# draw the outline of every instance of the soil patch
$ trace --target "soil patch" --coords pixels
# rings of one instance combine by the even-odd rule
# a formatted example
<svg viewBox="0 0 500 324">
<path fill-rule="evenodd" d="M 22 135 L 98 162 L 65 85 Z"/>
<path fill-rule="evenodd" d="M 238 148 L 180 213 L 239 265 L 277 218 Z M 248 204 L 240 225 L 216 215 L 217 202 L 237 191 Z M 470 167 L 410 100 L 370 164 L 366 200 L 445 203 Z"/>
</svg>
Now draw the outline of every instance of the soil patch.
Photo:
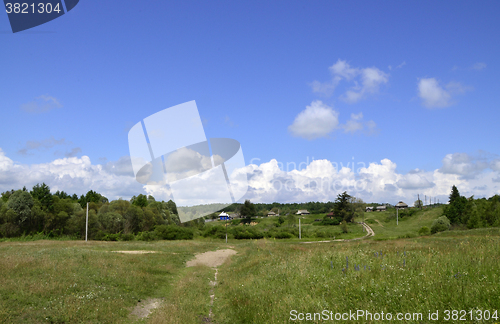
<svg viewBox="0 0 500 324">
<path fill-rule="evenodd" d="M 229 249 L 223 249 L 225 250 L 209 251 L 201 254 L 197 254 L 194 259 L 187 262 L 186 265 L 188 267 L 199 265 L 205 265 L 211 267 L 216 267 L 223 264 L 229 256 L 233 255 L 237 253 L 235 250 Z"/>
<path fill-rule="evenodd" d="M 149 298 L 151 299 L 141 300 L 133 310 L 130 314 L 139 318 L 139 319 L 147 317 L 151 312 L 154 309 L 160 306 L 161 302 L 161 299 L 155 298 Z"/>
<path fill-rule="evenodd" d="M 133 254 L 142 254 L 153 253 L 157 253 L 157 251 L 147 251 L 141 250 L 137 250 L 135 251 L 109 251 L 112 252 L 116 253 Z"/>
</svg>

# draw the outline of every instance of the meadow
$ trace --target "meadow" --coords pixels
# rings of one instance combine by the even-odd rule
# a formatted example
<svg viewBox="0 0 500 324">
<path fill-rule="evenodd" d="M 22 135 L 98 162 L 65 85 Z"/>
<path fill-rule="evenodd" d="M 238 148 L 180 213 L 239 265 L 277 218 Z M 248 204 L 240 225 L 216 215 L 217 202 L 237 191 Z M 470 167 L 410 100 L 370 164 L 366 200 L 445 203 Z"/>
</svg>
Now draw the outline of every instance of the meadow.
<svg viewBox="0 0 500 324">
<path fill-rule="evenodd" d="M 228 240 L 198 237 L 190 241 L 116 242 L 50 241 L 42 240 L 29 242 L 9 241 L 0 243 L 0 322 L 7 323 L 276 323 L 300 322 L 375 323 L 374 314 L 390 313 L 394 321 L 398 313 L 404 314 L 401 323 L 496 323 L 500 314 L 500 229 L 492 228 L 444 232 L 427 236 L 417 236 L 421 226 L 429 226 L 439 213 L 438 209 L 423 211 L 396 224 L 390 212 L 365 213 L 364 217 L 376 233 L 375 237 L 360 241 L 303 244 L 297 239 Z M 208 318 L 210 307 L 210 281 L 214 280 L 214 269 L 203 266 L 186 268 L 184 264 L 196 254 L 230 247 L 239 252 L 219 268 L 217 284 L 214 288 L 213 318 Z M 161 306 L 145 319 L 139 320 L 129 313 L 139 301 L 149 298 L 161 298 Z M 340 319 L 334 317 L 359 310 L 371 312 L 372 318 Z M 145 250 L 158 252 L 146 254 L 125 254 L 111 252 L 120 250 Z M 429 312 L 435 316 L 438 311 L 437 320 L 429 320 Z M 365 234 L 359 229 L 359 236 Z"/>
</svg>

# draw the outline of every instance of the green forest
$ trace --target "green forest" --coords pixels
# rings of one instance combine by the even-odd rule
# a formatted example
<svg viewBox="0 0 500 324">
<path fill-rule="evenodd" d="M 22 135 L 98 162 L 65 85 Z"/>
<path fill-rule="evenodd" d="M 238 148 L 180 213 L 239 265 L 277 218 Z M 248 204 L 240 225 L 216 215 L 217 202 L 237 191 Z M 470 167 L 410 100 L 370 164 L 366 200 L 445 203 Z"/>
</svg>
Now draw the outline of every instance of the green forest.
<svg viewBox="0 0 500 324">
<path fill-rule="evenodd" d="M 94 240 L 120 240 L 191 239 L 195 236 L 215 237 L 220 238 L 225 236 L 225 229 L 220 225 L 216 229 L 206 224 L 203 217 L 183 224 L 179 220 L 176 204 L 172 201 L 156 201 L 154 197 L 141 194 L 128 200 L 119 199 L 110 202 L 106 197 L 92 190 L 79 197 L 75 194 L 70 195 L 61 190 L 51 194 L 49 186 L 44 183 L 35 185 L 31 190 L 24 188 L 16 191 L 12 190 L 1 193 L 0 204 L 0 238 L 27 237 L 85 239 L 86 209 L 88 202 L 88 238 Z M 314 225 L 338 225 L 342 222 L 351 224 L 355 217 L 362 217 L 365 206 L 377 204 L 366 204 L 361 200 L 344 193 L 338 195 L 335 201 L 323 202 L 254 204 L 247 201 L 243 204 L 233 204 L 223 209 L 229 213 L 242 215 L 243 219 L 232 220 L 231 225 L 237 225 L 241 222 L 249 223 L 257 216 L 266 216 L 270 210 L 280 215 L 272 226 L 279 227 L 286 221 L 292 228 L 283 229 L 278 233 L 274 230 L 267 233 L 255 233 L 250 235 L 238 233 L 243 229 L 229 229 L 234 238 L 261 238 L 270 233 L 271 237 L 286 238 L 298 236 L 297 230 L 293 229 L 295 222 L 293 218 L 298 209 L 305 209 L 321 221 Z M 449 198 L 449 204 L 444 206 L 442 215 L 437 220 L 434 232 L 452 229 L 500 226 L 500 197 L 496 195 L 487 199 L 461 196 L 457 188 L 453 186 Z M 404 213 L 410 216 L 416 212 L 418 208 L 412 208 Z M 216 219 L 219 213 L 213 213 L 204 218 L 208 219 Z M 333 217 L 326 216 L 331 212 L 335 213 Z"/>
</svg>

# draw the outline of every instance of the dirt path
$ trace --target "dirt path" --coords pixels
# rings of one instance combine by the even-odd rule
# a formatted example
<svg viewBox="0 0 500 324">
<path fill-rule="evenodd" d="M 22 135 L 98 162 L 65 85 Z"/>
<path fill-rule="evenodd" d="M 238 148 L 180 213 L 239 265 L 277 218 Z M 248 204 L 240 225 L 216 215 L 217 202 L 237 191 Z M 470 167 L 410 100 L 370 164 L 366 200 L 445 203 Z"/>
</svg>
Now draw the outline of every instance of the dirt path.
<svg viewBox="0 0 500 324">
<path fill-rule="evenodd" d="M 188 267 L 195 266 L 200 264 L 215 268 L 215 272 L 214 281 L 209 281 L 212 288 L 209 292 L 210 296 L 210 308 L 208 316 L 203 319 L 203 322 L 210 323 L 213 315 L 212 309 L 215 296 L 214 289 L 217 284 L 217 279 L 218 271 L 217 267 L 225 262 L 227 258 L 237 253 L 235 250 L 229 249 L 223 249 L 225 250 L 209 251 L 201 254 L 197 254 L 194 259 L 187 262 L 186 265 Z"/>
<path fill-rule="evenodd" d="M 235 250 L 229 249 L 223 249 L 225 250 L 209 251 L 201 254 L 197 254 L 194 259 L 187 262 L 186 265 L 188 267 L 195 266 L 199 264 L 205 265 L 214 268 L 224 263 L 228 257 L 237 253 Z"/>
<path fill-rule="evenodd" d="M 384 227 L 382 223 L 377 219 L 374 220 L 382 227 Z"/>
</svg>

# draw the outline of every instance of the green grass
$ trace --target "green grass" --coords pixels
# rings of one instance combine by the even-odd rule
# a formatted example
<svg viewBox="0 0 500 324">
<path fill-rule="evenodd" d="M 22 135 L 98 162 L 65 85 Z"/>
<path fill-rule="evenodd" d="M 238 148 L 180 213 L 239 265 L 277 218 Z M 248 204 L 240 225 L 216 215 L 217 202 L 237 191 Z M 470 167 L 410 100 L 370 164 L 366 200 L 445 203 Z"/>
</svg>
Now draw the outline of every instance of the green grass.
<svg viewBox="0 0 500 324">
<path fill-rule="evenodd" d="M 434 237 L 387 241 L 341 242 L 311 245 L 282 243 L 266 240 L 250 242 L 240 246 L 246 252 L 235 256 L 231 265 L 224 266 L 221 272 L 221 286 L 216 290 L 215 323 L 281 323 L 290 321 L 290 310 L 296 310 L 300 313 L 317 313 L 326 310 L 342 313 L 360 309 L 378 313 L 418 312 L 427 317 L 428 311 L 486 309 L 500 311 L 500 271 L 498 265 L 500 261 L 500 241 L 499 232 L 485 230 L 480 234 L 458 238 L 441 235 Z M 350 262 L 346 271 L 346 256 Z M 428 322 L 424 321 L 405 321 L 410 323 Z M 359 264 L 359 272 L 353 268 Z M 438 323 L 445 322 L 442 317 Z"/>
<path fill-rule="evenodd" d="M 308 215 L 300 216 L 301 226 L 301 236 L 303 240 L 314 241 L 337 239 L 349 239 L 362 237 L 366 234 L 363 230 L 362 226 L 358 224 L 349 224 L 349 233 L 343 233 L 340 226 L 317 226 L 315 220 L 320 219 L 322 220 L 325 214 L 317 214 L 315 215 Z M 258 223 L 258 224 L 251 227 L 263 233 L 272 229 L 279 230 L 295 229 L 297 234 L 295 238 L 287 239 L 284 241 L 299 241 L 298 236 L 298 228 L 299 216 L 294 216 L 296 221 L 292 224 L 288 223 L 286 216 L 284 216 L 285 222 L 277 228 L 276 225 L 279 217 L 270 217 L 256 218 L 252 221 Z M 214 221 L 206 224 L 207 227 L 218 226 L 225 225 L 225 221 Z M 231 228 L 251 225 L 229 225 L 229 233 Z M 233 237 L 230 233 L 228 237 Z"/>
<path fill-rule="evenodd" d="M 217 248 L 218 244 L 207 242 L 172 242 L 164 241 L 151 243 L 127 242 L 38 241 L 34 242 L 2 242 L 0 246 L 0 323 L 71 323 L 75 322 L 98 323 L 117 323 L 127 321 L 131 309 L 141 298 L 170 296 L 176 282 L 184 275 L 186 260 L 191 259 L 194 254 Z M 117 250 L 151 250 L 159 252 L 152 254 L 125 254 L 109 252 Z"/>
<path fill-rule="evenodd" d="M 204 266 L 186 268 L 184 263 L 198 253 L 230 247 L 239 252 L 219 268 L 218 285 L 214 288 L 213 323 L 290 323 L 290 311 L 295 310 L 299 313 L 317 313 L 325 310 L 342 313 L 360 309 L 372 312 L 400 312 L 423 313 L 423 321 L 396 321 L 403 323 L 428 323 L 428 312 L 439 310 L 441 319 L 430 323 L 454 323 L 443 320 L 444 310 L 500 310 L 500 228 L 492 228 L 441 232 L 430 236 L 401 239 L 393 239 L 411 233 L 415 236 L 422 226 L 428 226 L 440 213 L 439 208 L 419 213 L 396 224 L 391 218 L 387 221 L 386 213 L 366 213 L 365 218 L 376 233 L 375 238 L 359 241 L 303 244 L 297 239 L 229 240 L 228 245 L 222 239 L 200 238 L 190 241 L 115 242 L 49 241 L 13 241 L 0 243 L 0 323 L 137 323 L 129 314 L 138 301 L 148 298 L 163 298 L 163 305 L 140 323 L 204 323 L 210 308 L 210 282 L 214 277 L 214 270 Z M 360 225 L 352 224 L 342 238 L 364 236 Z M 110 252 L 122 250 L 151 250 L 159 253 L 131 255 Z M 321 227 L 305 224 L 304 230 L 326 230 Z M 273 220 L 264 218 L 258 226 L 268 226 Z M 362 323 L 371 321 L 356 320 L 350 323 Z M 321 239 L 304 238 L 301 242 Z M 346 270 L 346 256 L 350 264 Z M 480 322 L 467 320 L 461 323 Z M 332 232 L 339 229 L 331 226 Z"/>
<path fill-rule="evenodd" d="M 424 225 L 431 229 L 432 222 L 437 218 L 442 215 L 442 207 L 437 207 L 423 210 L 410 217 L 399 218 L 397 225 L 396 222 L 396 214 L 394 209 L 382 212 L 364 212 L 365 221 L 374 231 L 376 234 L 373 240 L 384 240 L 401 238 L 406 237 L 414 237 L 418 236 L 418 232 Z M 362 218 L 358 218 L 357 221 L 362 221 Z"/>
</svg>

